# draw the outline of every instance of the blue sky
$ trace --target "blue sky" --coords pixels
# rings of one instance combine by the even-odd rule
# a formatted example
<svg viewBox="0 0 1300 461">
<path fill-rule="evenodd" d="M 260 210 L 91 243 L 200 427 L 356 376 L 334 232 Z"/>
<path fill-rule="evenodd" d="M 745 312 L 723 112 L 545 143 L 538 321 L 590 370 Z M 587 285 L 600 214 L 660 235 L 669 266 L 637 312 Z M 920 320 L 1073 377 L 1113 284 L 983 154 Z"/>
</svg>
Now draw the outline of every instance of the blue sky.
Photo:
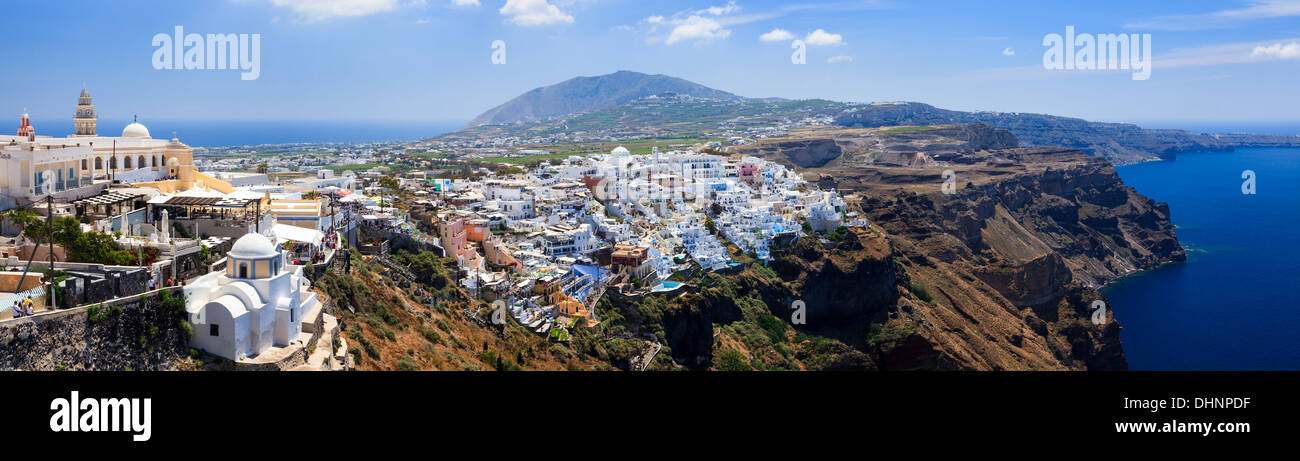
<svg viewBox="0 0 1300 461">
<path fill-rule="evenodd" d="M 497 0 L 214 0 L 206 1 L 31 1 L 11 6 L 0 21 L 8 46 L 6 71 L 0 74 L 0 113 L 14 121 L 25 107 L 35 120 L 71 117 L 77 94 L 84 83 L 94 95 L 101 118 L 123 120 L 135 113 L 154 119 L 379 120 L 463 121 L 529 89 L 574 77 L 628 70 L 672 75 L 745 96 L 830 99 L 850 101 L 911 100 L 953 109 L 1038 112 L 1108 121 L 1167 121 L 1300 122 L 1300 94 L 1295 88 L 1300 69 L 1300 1 L 1089 1 L 1085 2 L 833 0 L 799 3 L 763 1 Z M 1128 72 L 1043 70 L 1044 35 L 1064 33 L 1071 24 L 1080 33 L 1151 34 L 1155 61 L 1149 81 L 1134 81 Z M 236 70 L 155 70 L 152 65 L 154 34 L 171 34 L 178 24 L 191 34 L 261 34 L 260 78 L 244 82 Z M 807 64 L 791 64 L 791 42 L 798 38 L 807 44 Z M 491 64 L 493 40 L 506 42 L 506 64 Z"/>
</svg>

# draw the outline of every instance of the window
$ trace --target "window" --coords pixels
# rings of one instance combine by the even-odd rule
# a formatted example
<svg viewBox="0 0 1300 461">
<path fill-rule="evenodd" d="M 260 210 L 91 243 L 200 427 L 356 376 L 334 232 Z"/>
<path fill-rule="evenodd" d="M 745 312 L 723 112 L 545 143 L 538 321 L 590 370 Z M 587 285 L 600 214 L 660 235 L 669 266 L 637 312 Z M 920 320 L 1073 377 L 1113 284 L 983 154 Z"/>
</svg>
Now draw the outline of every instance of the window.
<svg viewBox="0 0 1300 461">
<path fill-rule="evenodd" d="M 215 324 L 211 324 L 209 330 L 210 336 L 219 336 L 219 325 Z"/>
<path fill-rule="evenodd" d="M 241 263 L 239 269 L 239 278 L 245 279 L 248 278 L 248 268 L 246 263 Z"/>
<path fill-rule="evenodd" d="M 291 323 L 295 321 L 295 311 L 292 307 L 289 310 L 289 319 Z"/>
</svg>

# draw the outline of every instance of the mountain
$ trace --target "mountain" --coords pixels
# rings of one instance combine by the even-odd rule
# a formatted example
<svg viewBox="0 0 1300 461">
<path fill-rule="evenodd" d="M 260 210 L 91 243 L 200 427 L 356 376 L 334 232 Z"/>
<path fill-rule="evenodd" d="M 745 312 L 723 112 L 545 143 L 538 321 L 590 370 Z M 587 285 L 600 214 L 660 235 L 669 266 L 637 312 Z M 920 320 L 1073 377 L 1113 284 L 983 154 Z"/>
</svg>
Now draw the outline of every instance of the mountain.
<svg viewBox="0 0 1300 461">
<path fill-rule="evenodd" d="M 673 95 L 725 100 L 741 100 L 745 98 L 678 78 L 661 75 L 651 75 L 629 71 L 620 71 L 611 74 L 592 77 L 578 77 L 557 84 L 534 89 L 483 113 L 470 122 L 466 127 L 473 127 L 488 124 L 506 124 L 541 120 L 553 117 L 590 112 L 617 106 L 639 99 L 651 96 Z"/>
<path fill-rule="evenodd" d="M 1300 137 L 1275 135 L 1237 135 L 1199 134 L 1181 130 L 1158 129 L 1145 129 L 1133 124 L 1093 122 L 1081 119 L 1040 114 L 1005 112 L 965 112 L 942 109 L 922 103 L 908 102 L 868 105 L 843 114 L 836 118 L 836 125 L 867 128 L 907 125 L 984 124 L 1010 131 L 1018 137 L 1024 147 L 1062 147 L 1078 149 L 1089 154 L 1105 157 L 1116 165 L 1121 165 L 1156 159 L 1172 159 L 1180 152 L 1230 151 L 1237 147 L 1300 147 Z"/>
</svg>

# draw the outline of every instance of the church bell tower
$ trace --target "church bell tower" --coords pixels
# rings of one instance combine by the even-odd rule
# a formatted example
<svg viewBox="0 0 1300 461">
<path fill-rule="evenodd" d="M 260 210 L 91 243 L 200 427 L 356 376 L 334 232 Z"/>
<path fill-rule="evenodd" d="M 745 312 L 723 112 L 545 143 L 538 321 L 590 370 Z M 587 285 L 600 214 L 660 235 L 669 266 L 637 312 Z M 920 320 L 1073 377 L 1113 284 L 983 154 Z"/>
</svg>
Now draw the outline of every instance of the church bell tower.
<svg viewBox="0 0 1300 461">
<path fill-rule="evenodd" d="M 92 137 L 97 136 L 96 131 L 96 126 L 97 118 L 90 94 L 83 86 L 83 90 L 80 94 L 74 118 L 75 126 L 75 137 Z"/>
</svg>

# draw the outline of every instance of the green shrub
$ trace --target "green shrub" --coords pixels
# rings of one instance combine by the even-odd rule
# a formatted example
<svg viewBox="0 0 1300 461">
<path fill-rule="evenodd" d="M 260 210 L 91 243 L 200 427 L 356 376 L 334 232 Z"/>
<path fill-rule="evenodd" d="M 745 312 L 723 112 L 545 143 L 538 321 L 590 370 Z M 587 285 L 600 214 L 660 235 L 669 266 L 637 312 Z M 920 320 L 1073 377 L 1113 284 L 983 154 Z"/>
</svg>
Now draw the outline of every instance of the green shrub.
<svg viewBox="0 0 1300 461">
<path fill-rule="evenodd" d="M 87 322 L 91 324 L 97 323 L 103 320 L 106 314 L 102 302 L 101 304 L 89 306 L 87 309 Z"/>
<path fill-rule="evenodd" d="M 915 295 L 919 299 L 924 302 L 928 303 L 933 300 L 932 296 L 924 286 L 917 283 L 912 283 L 910 286 L 911 293 Z"/>
<path fill-rule="evenodd" d="M 399 371 L 419 371 L 420 367 L 417 362 L 415 362 L 414 358 L 409 355 L 404 355 L 399 359 L 397 367 Z"/>
<path fill-rule="evenodd" d="M 786 324 L 778 318 L 769 314 L 763 314 L 758 317 L 757 322 L 760 327 L 767 332 L 773 343 L 779 343 L 785 341 Z"/>
<path fill-rule="evenodd" d="M 439 344 L 442 342 L 441 335 L 435 329 L 426 327 L 421 327 L 420 330 L 422 335 L 431 343 L 435 344 Z"/>
<path fill-rule="evenodd" d="M 729 349 L 721 354 L 717 365 L 717 369 L 723 371 L 751 371 L 752 369 L 739 351 Z"/>
</svg>

